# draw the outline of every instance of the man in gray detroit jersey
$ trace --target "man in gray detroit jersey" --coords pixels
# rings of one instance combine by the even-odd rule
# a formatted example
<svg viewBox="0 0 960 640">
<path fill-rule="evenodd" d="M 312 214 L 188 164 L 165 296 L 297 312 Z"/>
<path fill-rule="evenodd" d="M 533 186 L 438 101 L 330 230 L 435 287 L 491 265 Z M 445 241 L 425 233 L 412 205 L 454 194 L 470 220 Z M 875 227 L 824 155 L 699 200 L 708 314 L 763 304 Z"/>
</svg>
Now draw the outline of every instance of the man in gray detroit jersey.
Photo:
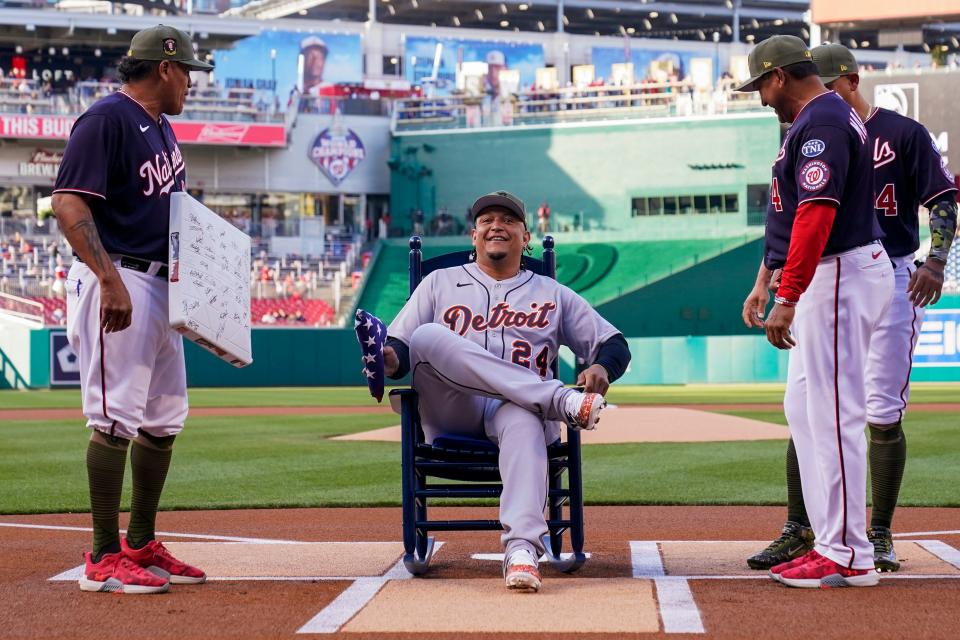
<svg viewBox="0 0 960 640">
<path fill-rule="evenodd" d="M 547 446 L 559 437 L 560 421 L 575 429 L 593 429 L 606 402 L 603 397 L 611 382 L 623 374 L 631 356 L 622 334 L 602 317 L 581 297 L 553 279 L 524 270 L 522 257 L 530 242 L 523 202 L 501 190 L 478 199 L 470 210 L 475 226 L 471 233 L 476 260 L 465 265 L 428 273 L 390 326 L 384 353 L 386 375 L 397 379 L 412 370 L 412 382 L 420 397 L 420 412 L 427 442 L 444 433 L 490 438 L 500 449 L 499 465 L 503 483 L 500 511 L 504 532 L 500 540 L 505 548 L 504 575 L 507 588 L 538 591 L 541 581 L 536 560 L 545 551 L 540 538 L 548 532 L 544 514 L 547 495 Z M 577 378 L 584 391 L 564 387 L 561 381 L 554 379 L 551 366 L 562 343 L 591 365 Z"/>
</svg>

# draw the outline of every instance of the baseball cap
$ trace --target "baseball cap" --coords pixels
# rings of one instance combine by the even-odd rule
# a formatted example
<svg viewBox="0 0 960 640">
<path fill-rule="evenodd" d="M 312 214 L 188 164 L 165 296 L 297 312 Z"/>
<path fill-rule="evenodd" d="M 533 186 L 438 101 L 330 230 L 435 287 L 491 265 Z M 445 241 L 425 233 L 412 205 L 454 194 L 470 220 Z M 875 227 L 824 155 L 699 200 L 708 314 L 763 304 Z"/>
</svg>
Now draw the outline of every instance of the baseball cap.
<svg viewBox="0 0 960 640">
<path fill-rule="evenodd" d="M 818 74 L 825 85 L 842 76 L 859 72 L 858 64 L 852 52 L 842 44 L 832 43 L 825 43 L 812 49 L 812 58 L 818 69 Z"/>
<path fill-rule="evenodd" d="M 475 221 L 478 216 L 486 210 L 495 207 L 502 208 L 516 216 L 526 225 L 526 212 L 524 203 L 517 197 L 505 191 L 496 191 L 481 197 L 475 201 L 471 208 L 471 217 Z"/>
<path fill-rule="evenodd" d="M 505 65 L 506 63 L 504 54 L 498 50 L 492 50 L 487 53 L 486 58 L 486 64 Z"/>
<path fill-rule="evenodd" d="M 750 79 L 736 89 L 738 91 L 749 92 L 757 90 L 754 85 L 762 76 L 776 68 L 813 60 L 812 55 L 807 45 L 799 37 L 788 35 L 776 35 L 766 39 L 753 48 L 750 52 L 748 58 L 748 64 Z"/>
<path fill-rule="evenodd" d="M 326 52 L 329 50 L 325 42 L 320 38 L 316 36 L 310 36 L 301 41 L 300 45 L 301 51 L 311 47 L 316 47 L 321 49 Z"/>
<path fill-rule="evenodd" d="M 156 26 L 139 31 L 133 36 L 127 55 L 133 59 L 148 61 L 160 61 L 167 60 L 179 62 L 195 70 L 201 70 L 208 71 L 214 69 L 213 65 L 198 60 L 195 55 L 191 38 L 188 34 L 176 28 L 160 24 Z"/>
</svg>

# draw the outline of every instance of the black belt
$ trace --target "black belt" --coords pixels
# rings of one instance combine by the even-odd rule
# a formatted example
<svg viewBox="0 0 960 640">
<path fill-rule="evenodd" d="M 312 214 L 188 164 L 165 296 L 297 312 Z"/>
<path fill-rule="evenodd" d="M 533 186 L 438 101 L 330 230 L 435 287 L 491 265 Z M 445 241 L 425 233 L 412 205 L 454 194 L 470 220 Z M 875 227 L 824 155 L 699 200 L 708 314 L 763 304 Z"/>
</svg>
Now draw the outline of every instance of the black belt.
<svg viewBox="0 0 960 640">
<path fill-rule="evenodd" d="M 151 261 L 124 255 L 110 257 L 119 260 L 121 267 L 144 273 L 148 273 L 151 265 Z M 168 267 L 164 263 L 157 271 L 154 275 L 160 278 L 167 279 L 168 275 Z M 78 256 L 74 254 L 74 259 L 83 264 L 83 260 Z"/>
<path fill-rule="evenodd" d="M 151 261 L 123 255 L 120 258 L 120 266 L 129 269 L 144 273 L 148 273 L 151 265 Z M 168 277 L 168 269 L 167 265 L 162 265 L 154 275 L 157 277 L 165 279 Z"/>
</svg>

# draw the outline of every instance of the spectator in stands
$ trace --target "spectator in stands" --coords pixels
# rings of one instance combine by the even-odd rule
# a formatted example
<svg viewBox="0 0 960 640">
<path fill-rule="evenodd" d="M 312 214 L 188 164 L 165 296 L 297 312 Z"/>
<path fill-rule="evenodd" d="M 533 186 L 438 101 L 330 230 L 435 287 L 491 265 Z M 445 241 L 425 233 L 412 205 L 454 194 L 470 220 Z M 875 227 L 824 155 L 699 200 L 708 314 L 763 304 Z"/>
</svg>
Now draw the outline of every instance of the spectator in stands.
<svg viewBox="0 0 960 640">
<path fill-rule="evenodd" d="M 538 221 L 538 232 L 542 235 L 544 235 L 550 231 L 550 221 L 551 211 L 547 201 L 543 201 L 537 211 Z"/>
<path fill-rule="evenodd" d="M 66 318 L 63 309 L 58 307 L 52 311 L 51 318 L 54 324 L 61 326 L 66 326 Z"/>
<path fill-rule="evenodd" d="M 260 320 L 260 324 L 276 324 L 276 318 L 274 314 L 268 313 L 264 313 Z"/>
<path fill-rule="evenodd" d="M 419 207 L 415 210 L 411 210 L 411 217 L 413 225 L 413 235 L 423 235 L 424 229 L 424 213 Z"/>
</svg>

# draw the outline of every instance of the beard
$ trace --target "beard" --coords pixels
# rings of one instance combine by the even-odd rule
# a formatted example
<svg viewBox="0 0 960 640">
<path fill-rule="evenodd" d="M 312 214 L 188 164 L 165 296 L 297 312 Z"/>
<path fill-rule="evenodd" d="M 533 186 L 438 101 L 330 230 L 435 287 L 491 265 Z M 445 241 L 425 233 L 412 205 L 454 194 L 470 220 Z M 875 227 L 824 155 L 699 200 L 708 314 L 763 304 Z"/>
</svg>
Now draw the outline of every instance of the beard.
<svg viewBox="0 0 960 640">
<path fill-rule="evenodd" d="M 487 258 L 493 261 L 498 261 L 502 260 L 506 258 L 508 254 L 507 252 L 493 252 L 491 253 L 487 253 Z"/>
</svg>

